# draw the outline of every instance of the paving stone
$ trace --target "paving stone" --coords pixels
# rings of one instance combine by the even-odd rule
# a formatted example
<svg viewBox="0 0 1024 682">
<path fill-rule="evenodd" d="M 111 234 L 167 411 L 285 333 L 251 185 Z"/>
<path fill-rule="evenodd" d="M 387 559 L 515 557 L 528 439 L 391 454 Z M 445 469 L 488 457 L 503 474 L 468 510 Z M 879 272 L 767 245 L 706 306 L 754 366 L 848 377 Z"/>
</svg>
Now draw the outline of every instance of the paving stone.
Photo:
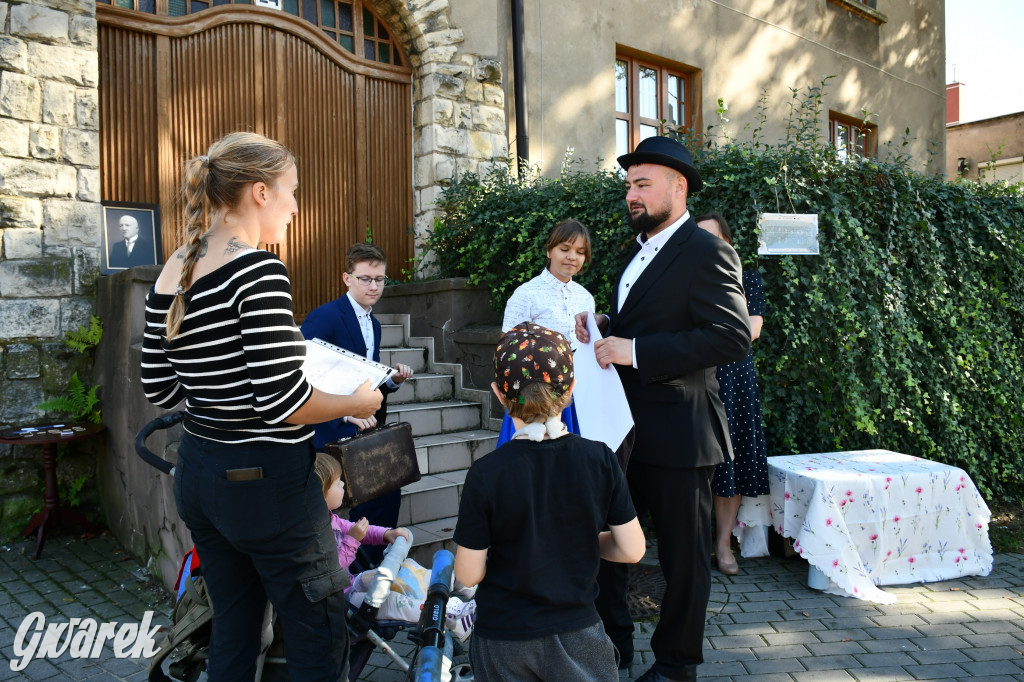
<svg viewBox="0 0 1024 682">
<path fill-rule="evenodd" d="M 950 649 L 963 648 L 969 644 L 963 639 L 956 636 L 948 636 L 944 637 L 928 637 L 912 639 L 911 641 L 921 650 Z M 990 635 L 984 635 L 985 638 Z"/>
<path fill-rule="evenodd" d="M 727 636 L 717 637 L 713 645 L 717 649 L 744 648 L 754 648 L 767 646 L 765 640 L 761 637 L 757 635 Z"/>
<path fill-rule="evenodd" d="M 850 670 L 851 674 L 860 682 L 897 682 L 905 680 L 915 680 L 916 678 L 910 673 L 900 667 L 879 666 Z"/>
<path fill-rule="evenodd" d="M 853 629 L 831 629 L 815 633 L 818 638 L 821 642 L 836 642 L 846 640 L 861 640 L 869 638 L 864 630 L 859 628 Z"/>
<path fill-rule="evenodd" d="M 927 623 L 917 614 L 909 614 L 907 615 L 898 615 L 888 616 L 882 615 L 871 618 L 875 623 L 881 627 L 889 627 L 912 626 Z"/>
<path fill-rule="evenodd" d="M 780 632 L 809 631 L 813 631 L 817 632 L 826 629 L 821 622 L 813 619 L 807 619 L 805 620 L 786 620 L 777 622 L 773 624 L 776 630 Z"/>
<path fill-rule="evenodd" d="M 986 660 L 960 664 L 960 665 L 971 677 L 979 677 L 987 675 L 1020 675 L 1020 667 L 1008 660 Z"/>
<path fill-rule="evenodd" d="M 759 680 L 764 679 L 765 674 L 776 673 L 782 673 L 803 672 L 805 670 L 798 660 L 791 658 L 776 658 L 778 659 L 758 660 L 752 661 L 745 664 L 746 669 L 752 674 L 757 675 Z"/>
<path fill-rule="evenodd" d="M 805 646 L 813 655 L 822 655 L 824 656 L 846 654 L 862 654 L 867 653 L 859 641 L 835 641 L 833 642 L 810 643 Z"/>
<path fill-rule="evenodd" d="M 885 652 L 887 653 L 863 654 L 856 655 L 858 661 L 865 667 L 892 667 L 910 665 L 915 664 L 914 659 L 910 657 L 907 653 L 899 652 Z"/>
<path fill-rule="evenodd" d="M 833 630 L 861 628 L 865 629 L 875 627 L 878 625 L 873 618 L 865 616 L 858 617 L 838 618 L 822 618 L 822 624 L 826 627 Z M 895 622 L 891 627 L 896 627 Z"/>
<path fill-rule="evenodd" d="M 774 601 L 751 601 L 740 603 L 740 607 L 744 612 L 753 613 L 779 612 L 781 610 L 788 608 L 784 601 L 772 600 Z"/>
<path fill-rule="evenodd" d="M 990 633 L 974 635 L 964 635 L 962 639 L 972 646 L 980 648 L 982 647 L 1005 646 L 1019 647 L 1021 643 L 1020 637 L 1013 634 L 1005 633 Z"/>
<path fill-rule="evenodd" d="M 964 650 L 965 652 L 972 660 L 977 661 L 1014 660 L 1021 661 L 1024 657 L 1020 649 L 1015 646 L 993 646 L 991 647 L 975 647 Z"/>
<path fill-rule="evenodd" d="M 753 612 L 747 612 L 740 611 L 723 616 L 723 621 L 740 624 L 747 623 L 763 623 L 767 622 L 774 623 L 781 620 L 777 613 L 757 611 Z"/>
<path fill-rule="evenodd" d="M 870 639 L 860 640 L 861 644 L 868 653 L 877 653 L 901 651 L 905 652 L 920 650 L 911 640 L 904 638 L 896 637 L 894 638 Z"/>
<path fill-rule="evenodd" d="M 809 671 L 817 671 L 846 670 L 855 669 L 860 667 L 857 661 L 853 656 L 847 655 L 837 655 L 833 656 L 816 656 L 801 658 L 799 662 Z"/>
<path fill-rule="evenodd" d="M 972 660 L 958 649 L 952 648 L 950 649 L 932 649 L 907 652 L 911 657 L 920 664 L 925 665 L 944 663 L 953 663 L 968 662 Z"/>
<path fill-rule="evenodd" d="M 951 679 L 962 676 L 967 672 L 955 663 L 937 663 L 932 665 L 904 666 L 904 669 L 919 679 Z"/>
<path fill-rule="evenodd" d="M 822 633 L 815 633 L 807 631 L 800 631 L 798 632 L 774 633 L 762 635 L 770 647 L 798 644 L 816 643 L 820 641 L 819 636 Z"/>
<path fill-rule="evenodd" d="M 847 670 L 840 668 L 836 669 L 820 669 L 802 673 L 793 673 L 792 678 L 798 682 L 842 682 L 851 681 L 855 679 Z"/>
<path fill-rule="evenodd" d="M 967 623 L 963 626 L 977 634 L 999 633 L 1014 632 L 1020 634 L 1024 631 L 1024 627 L 1019 619 L 1009 620 L 987 620 Z"/>
</svg>

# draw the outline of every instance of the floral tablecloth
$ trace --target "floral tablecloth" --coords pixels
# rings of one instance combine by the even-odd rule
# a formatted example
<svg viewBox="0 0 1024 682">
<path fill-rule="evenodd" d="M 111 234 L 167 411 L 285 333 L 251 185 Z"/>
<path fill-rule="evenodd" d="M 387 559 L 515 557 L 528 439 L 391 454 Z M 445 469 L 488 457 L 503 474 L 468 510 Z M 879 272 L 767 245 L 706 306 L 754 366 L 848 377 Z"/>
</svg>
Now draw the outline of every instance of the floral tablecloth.
<svg viewBox="0 0 1024 682">
<path fill-rule="evenodd" d="M 882 449 L 818 454 L 769 457 L 770 521 L 780 534 L 793 539 L 793 549 L 831 580 L 831 591 L 881 603 L 894 603 L 896 598 L 875 586 L 937 581 L 991 573 L 993 553 L 988 535 L 989 509 L 969 476 L 958 468 Z M 747 509 L 741 516 L 749 526 L 764 518 L 764 497 L 744 502 Z"/>
</svg>

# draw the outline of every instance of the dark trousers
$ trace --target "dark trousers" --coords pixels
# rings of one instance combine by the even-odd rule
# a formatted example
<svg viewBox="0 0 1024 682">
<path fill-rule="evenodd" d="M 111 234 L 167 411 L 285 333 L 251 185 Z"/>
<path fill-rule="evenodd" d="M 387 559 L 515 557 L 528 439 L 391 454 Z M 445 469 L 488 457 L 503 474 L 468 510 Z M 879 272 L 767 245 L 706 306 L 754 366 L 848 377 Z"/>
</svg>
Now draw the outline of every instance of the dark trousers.
<svg viewBox="0 0 1024 682">
<path fill-rule="evenodd" d="M 595 682 L 617 682 L 619 678 L 613 648 L 599 622 L 591 626 L 578 630 L 554 634 L 527 640 L 490 640 L 477 635 L 473 637 L 470 656 L 474 677 L 481 682 L 538 682 L 564 680 Z"/>
<path fill-rule="evenodd" d="M 666 584 L 659 620 L 651 641 L 656 670 L 670 679 L 696 680 L 696 666 L 703 662 L 703 644 L 706 610 L 711 588 L 711 513 L 712 505 L 711 482 L 715 467 L 685 468 L 667 468 L 632 460 L 626 475 L 638 517 L 650 512 L 658 544 L 658 556 Z M 627 565 L 602 561 L 598 579 L 601 591 L 596 604 L 610 638 L 624 656 L 631 652 L 633 627 L 626 597 Z"/>
<path fill-rule="evenodd" d="M 312 467 L 314 454 L 311 444 L 259 444 L 225 445 L 185 434 L 181 442 L 174 487 L 177 508 L 195 543 L 214 612 L 208 667 L 210 681 L 253 680 L 260 646 L 260 629 L 268 598 L 279 615 L 290 680 L 337 682 L 348 678 L 348 640 L 344 592 L 348 579 L 338 562 L 335 541 L 321 487 Z M 229 482 L 225 470 L 262 466 L 263 479 Z"/>
</svg>

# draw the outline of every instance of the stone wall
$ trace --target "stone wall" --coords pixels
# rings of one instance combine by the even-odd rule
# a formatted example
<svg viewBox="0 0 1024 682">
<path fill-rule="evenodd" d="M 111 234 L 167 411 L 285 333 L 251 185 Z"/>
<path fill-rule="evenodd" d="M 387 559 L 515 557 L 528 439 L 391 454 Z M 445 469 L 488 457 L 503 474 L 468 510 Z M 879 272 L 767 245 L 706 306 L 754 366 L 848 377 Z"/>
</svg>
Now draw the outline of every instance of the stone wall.
<svg viewBox="0 0 1024 682">
<path fill-rule="evenodd" d="M 168 586 L 174 583 L 182 555 L 191 545 L 187 530 L 178 516 L 173 496 L 173 479 L 142 461 L 134 452 L 134 438 L 146 423 L 165 412 L 147 401 L 142 390 L 140 375 L 145 296 L 159 275 L 161 266 L 141 266 L 100 279 L 97 296 L 97 313 L 110 321 L 96 354 L 95 375 L 104 392 L 104 422 L 107 427 L 108 446 L 97 460 L 97 479 L 107 525 L 122 544 Z M 180 436 L 180 426 L 172 430 L 156 432 L 147 442 L 150 450 L 176 462 L 176 442 Z"/>
<path fill-rule="evenodd" d="M 495 166 L 508 164 L 508 142 L 501 66 L 496 56 L 471 54 L 461 49 L 464 38 L 463 31 L 451 22 L 450 0 L 372 0 L 375 9 L 394 31 L 409 55 L 410 65 L 415 69 L 413 97 L 414 211 L 413 227 L 416 252 L 422 254 L 426 232 L 432 229 L 436 210 L 435 203 L 442 190 L 453 178 L 468 172 L 486 176 Z"/>
<path fill-rule="evenodd" d="M 71 373 L 77 370 L 87 386 L 91 380 L 90 361 L 66 349 L 62 342 L 64 332 L 88 324 L 98 274 L 100 229 L 97 34 L 93 0 L 33 0 L 32 4 L 0 1 L 0 312 L 0 427 L 43 419 L 43 415 L 32 407 L 64 389 Z M 4 537 L 40 503 L 41 467 L 35 448 L 0 446 L 0 536 Z M 62 461 L 59 474 L 65 483 L 87 475 Z"/>
</svg>

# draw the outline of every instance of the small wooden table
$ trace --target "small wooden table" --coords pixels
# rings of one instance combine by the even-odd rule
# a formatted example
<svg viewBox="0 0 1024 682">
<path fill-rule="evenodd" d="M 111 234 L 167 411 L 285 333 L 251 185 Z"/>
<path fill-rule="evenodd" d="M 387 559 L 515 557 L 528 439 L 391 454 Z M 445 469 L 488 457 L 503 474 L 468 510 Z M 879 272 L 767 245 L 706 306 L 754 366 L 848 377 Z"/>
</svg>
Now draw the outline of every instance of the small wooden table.
<svg viewBox="0 0 1024 682">
<path fill-rule="evenodd" d="M 60 505 L 57 474 L 57 445 L 91 437 L 103 431 L 105 427 L 101 424 L 82 422 L 72 423 L 68 422 L 59 424 L 51 423 L 34 426 L 27 426 L 11 429 L 0 433 L 0 443 L 19 446 L 36 445 L 42 446 L 45 477 L 44 508 L 32 518 L 20 534 L 25 537 L 36 531 L 36 541 L 33 559 L 39 559 L 45 539 L 47 528 L 61 522 L 78 525 L 92 532 L 98 532 L 102 529 L 88 521 L 81 512 Z"/>
</svg>

